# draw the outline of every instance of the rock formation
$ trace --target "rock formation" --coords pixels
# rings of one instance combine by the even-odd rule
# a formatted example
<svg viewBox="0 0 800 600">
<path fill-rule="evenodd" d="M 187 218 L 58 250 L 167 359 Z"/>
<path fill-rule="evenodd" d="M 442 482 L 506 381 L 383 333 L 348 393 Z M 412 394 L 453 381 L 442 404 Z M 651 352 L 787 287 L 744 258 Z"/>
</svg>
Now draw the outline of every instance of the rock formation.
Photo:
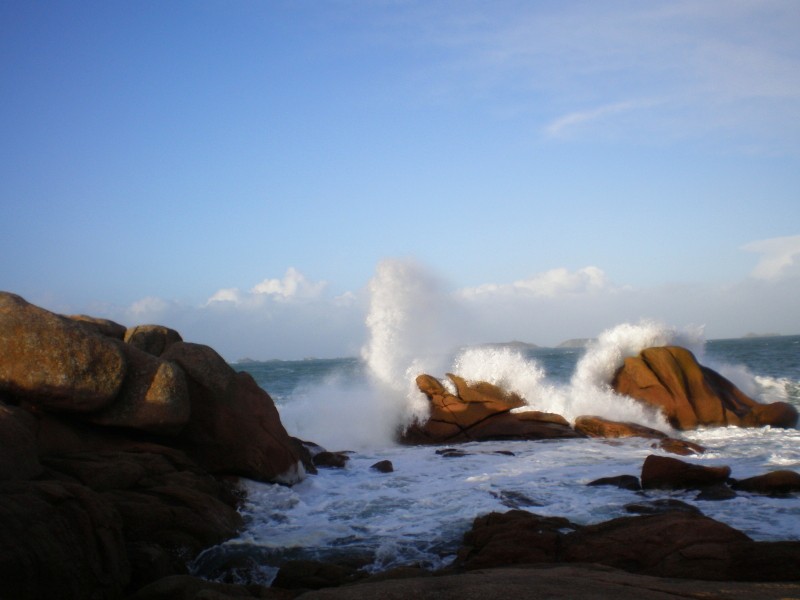
<svg viewBox="0 0 800 600">
<path fill-rule="evenodd" d="M 469 382 L 455 374 L 447 374 L 456 389 L 456 394 L 450 393 L 440 381 L 429 375 L 419 375 L 416 380 L 417 385 L 429 400 L 430 412 L 429 418 L 423 423 L 414 423 L 405 430 L 401 436 L 402 442 L 416 444 L 429 443 L 433 444 L 506 439 L 544 439 L 584 437 L 572 429 L 567 421 L 559 415 L 531 410 L 518 412 L 511 411 L 525 406 L 525 400 L 518 395 L 486 382 Z"/>
<path fill-rule="evenodd" d="M 614 390 L 660 410 L 674 428 L 682 430 L 692 429 L 702 426 L 727 426 L 758 427 L 766 425 L 777 427 L 794 427 L 798 419 L 798 411 L 791 405 L 782 401 L 764 405 L 750 398 L 724 377 L 712 370 L 699 364 L 693 354 L 687 349 L 673 346 L 644 349 L 637 357 L 627 357 L 611 383 Z"/>
<path fill-rule="evenodd" d="M 644 489 L 700 489 L 726 483 L 731 473 L 731 469 L 726 466 L 706 466 L 688 463 L 674 458 L 655 455 L 650 455 L 644 461 L 641 474 L 641 484 Z"/>
<path fill-rule="evenodd" d="M 670 453 L 683 455 L 702 454 L 706 449 L 698 444 L 684 440 L 673 438 L 661 431 L 631 422 L 618 422 L 595 416 L 580 416 L 575 420 L 574 427 L 576 431 L 590 437 L 609 438 L 638 437 L 659 440 L 652 445 Z"/>
<path fill-rule="evenodd" d="M 183 342 L 177 332 L 157 325 L 128 329 L 110 321 L 83 316 L 63 317 L 40 308 L 11 293 L 0 294 L 0 597 L 117 598 L 158 578 L 186 572 L 185 563 L 203 549 L 233 536 L 241 524 L 235 491 L 227 481 L 213 477 L 240 476 L 267 482 L 294 483 L 305 473 L 295 446 L 283 427 L 271 398 L 246 374 L 236 372 L 210 347 Z"/>
<path fill-rule="evenodd" d="M 563 563 L 596 563 L 636 573 L 664 577 L 734 581 L 796 581 L 800 579 L 800 542 L 755 542 L 743 533 L 724 524 L 697 513 L 682 511 L 671 511 L 653 515 L 622 517 L 594 525 L 580 526 L 562 517 L 544 517 L 518 509 L 503 513 L 492 513 L 476 518 L 470 531 L 465 535 L 457 565 L 468 570 L 519 565 Z"/>
</svg>

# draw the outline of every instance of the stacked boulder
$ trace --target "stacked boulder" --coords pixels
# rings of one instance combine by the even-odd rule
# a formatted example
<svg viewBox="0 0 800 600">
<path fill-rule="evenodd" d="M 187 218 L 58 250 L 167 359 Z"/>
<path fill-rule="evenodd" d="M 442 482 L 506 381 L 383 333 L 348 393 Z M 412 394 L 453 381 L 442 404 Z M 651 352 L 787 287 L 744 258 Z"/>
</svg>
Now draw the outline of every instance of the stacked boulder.
<svg viewBox="0 0 800 600">
<path fill-rule="evenodd" d="M 402 442 L 418 444 L 435 444 L 504 439 L 542 439 L 580 437 L 641 437 L 657 440 L 654 445 L 665 451 L 684 455 L 704 452 L 701 446 L 669 436 L 663 432 L 634 423 L 613 421 L 594 415 L 578 416 L 572 427 L 561 415 L 532 410 L 536 399 L 527 399 L 485 381 L 469 381 L 457 375 L 446 374 L 456 391 L 450 392 L 440 380 L 423 373 L 416 378 L 417 387 L 428 399 L 429 417 L 414 423 L 399 435 Z M 654 347 L 643 350 L 638 356 L 626 358 L 609 384 L 613 390 L 663 414 L 671 426 L 677 430 L 689 430 L 705 426 L 775 427 L 792 428 L 798 423 L 798 410 L 786 401 L 762 405 L 745 394 L 720 374 L 700 364 L 689 350 L 679 347 Z"/>
<path fill-rule="evenodd" d="M 626 358 L 623 365 L 616 373 L 611 384 L 617 393 L 629 396 L 642 403 L 660 409 L 674 429 L 687 430 L 705 426 L 721 426 L 760 427 L 765 425 L 788 428 L 794 427 L 798 419 L 797 409 L 785 402 L 760 404 L 745 394 L 732 383 L 715 371 L 698 363 L 694 355 L 688 350 L 681 347 L 670 346 L 644 349 L 638 356 Z"/>
<path fill-rule="evenodd" d="M 0 580 L 8 597 L 115 597 L 162 576 L 184 572 L 186 562 L 204 548 L 234 535 L 242 520 L 236 510 L 237 492 L 224 477 L 241 476 L 261 481 L 292 484 L 305 475 L 296 447 L 284 428 L 270 396 L 246 373 L 237 373 L 210 347 L 184 342 L 176 331 L 160 326 L 125 327 L 110 321 L 83 316 L 67 317 L 51 313 L 9 293 L 0 293 Z"/>
<path fill-rule="evenodd" d="M 421 444 L 456 443 L 474 441 L 513 439 L 544 439 L 584 437 L 572 429 L 567 421 L 559 415 L 531 410 L 516 412 L 511 411 L 527 405 L 523 397 L 487 382 L 469 382 L 453 373 L 447 375 L 457 390 L 455 394 L 448 391 L 440 381 L 429 375 L 417 376 L 416 383 L 429 400 L 430 416 L 425 422 L 415 422 L 402 433 L 401 440 L 406 443 Z"/>
</svg>

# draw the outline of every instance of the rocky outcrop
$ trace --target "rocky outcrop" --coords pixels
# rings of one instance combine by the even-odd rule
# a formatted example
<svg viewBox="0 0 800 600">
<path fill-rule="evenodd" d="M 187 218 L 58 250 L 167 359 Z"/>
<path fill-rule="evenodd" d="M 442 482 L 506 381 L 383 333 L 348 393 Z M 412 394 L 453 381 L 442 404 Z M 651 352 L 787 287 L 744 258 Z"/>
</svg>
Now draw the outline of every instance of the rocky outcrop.
<svg viewBox="0 0 800 600">
<path fill-rule="evenodd" d="M 644 349 L 638 356 L 626 358 L 623 365 L 616 373 L 611 384 L 614 390 L 660 410 L 674 428 L 684 430 L 705 426 L 727 426 L 758 427 L 768 425 L 776 427 L 793 427 L 797 424 L 798 412 L 792 405 L 782 402 L 763 405 L 750 398 L 724 377 L 712 370 L 699 364 L 693 354 L 685 348 L 671 346 Z"/>
<path fill-rule="evenodd" d="M 665 433 L 658 430 L 630 422 L 621 422 L 609 420 L 602 417 L 585 415 L 577 418 L 574 424 L 575 429 L 588 437 L 614 438 L 629 437 L 640 437 L 654 439 L 663 439 L 669 437 Z"/>
<path fill-rule="evenodd" d="M 421 375 L 416 378 L 417 387 L 428 397 L 430 413 L 426 422 L 414 422 L 401 434 L 401 441 L 414 444 L 433 444 L 506 439 L 544 439 L 584 437 L 572 429 L 567 421 L 559 415 L 531 410 L 515 412 L 510 411 L 526 406 L 525 400 L 517 394 L 505 390 L 487 382 L 470 382 L 454 374 L 447 374 L 456 389 L 456 394 L 450 393 L 440 381 L 429 375 Z"/>
<path fill-rule="evenodd" d="M 58 440 L 67 440 L 70 428 L 77 431 L 74 450 L 82 450 L 81 438 L 94 441 L 94 447 L 102 446 L 104 437 L 122 438 L 154 433 L 164 445 L 183 449 L 204 468 L 216 474 L 242 475 L 256 480 L 290 482 L 302 478 L 302 466 L 271 399 L 248 374 L 238 373 L 210 347 L 182 342 L 177 332 L 157 325 L 129 329 L 125 336 L 133 345 L 102 334 L 101 330 L 117 331 L 110 325 L 99 329 L 87 319 L 65 318 L 30 304 L 18 296 L 0 292 L 0 394 L 4 394 L 7 405 L 15 405 L 35 416 L 44 429 L 57 421 Z M 45 449 L 54 450 L 59 444 L 44 440 Z"/>
<path fill-rule="evenodd" d="M 304 475 L 301 459 L 280 420 L 279 414 L 270 396 L 260 388 L 249 374 L 235 371 L 221 356 L 208 346 L 177 341 L 160 358 L 173 362 L 182 368 L 186 374 L 192 406 L 190 418 L 178 437 L 179 446 L 211 473 L 236 475 L 258 480 L 291 484 L 301 480 Z"/>
<path fill-rule="evenodd" d="M 115 340 L 99 335 L 93 335 L 88 329 L 77 322 L 54 314 L 28 303 L 22 297 L 0 292 L 0 391 L 24 398 L 33 398 L 39 406 L 55 411 L 86 412 L 100 409 L 111 403 L 120 391 L 127 369 L 127 364 L 122 348 Z"/>
<path fill-rule="evenodd" d="M 209 347 L 184 343 L 175 331 L 154 325 L 127 330 L 112 322 L 83 316 L 63 317 L 30 304 L 18 296 L 0 292 L 0 582 L 0 596 L 18 598 L 118 598 L 158 578 L 186 572 L 186 563 L 204 548 L 233 536 L 242 523 L 236 508 L 239 497 L 224 476 L 244 476 L 261 481 L 293 483 L 304 476 L 300 458 L 280 419 L 272 400 L 248 374 L 237 373 Z"/>
<path fill-rule="evenodd" d="M 579 416 L 573 425 L 576 431 L 590 437 L 611 438 L 638 437 L 659 440 L 652 445 L 668 452 L 683 455 L 702 454 L 706 449 L 695 443 L 670 437 L 665 432 L 630 422 L 618 422 L 595 416 Z"/>
<path fill-rule="evenodd" d="M 732 487 L 736 490 L 775 496 L 780 496 L 800 492 L 800 473 L 789 470 L 778 470 L 744 479 L 732 481 Z"/>
<path fill-rule="evenodd" d="M 135 347 L 155 356 L 160 356 L 171 346 L 176 343 L 183 341 L 182 337 L 176 330 L 159 325 L 140 325 L 127 329 L 124 334 L 124 341 L 131 346 Z"/>
<path fill-rule="evenodd" d="M 732 470 L 726 466 L 706 466 L 688 463 L 674 458 L 655 455 L 650 455 L 644 461 L 641 474 L 641 484 L 644 489 L 700 489 L 726 483 L 730 476 Z"/>
<path fill-rule="evenodd" d="M 505 513 L 493 513 L 476 518 L 472 528 L 464 537 L 464 544 L 458 555 L 458 565 L 466 570 L 482 569 L 519 564 L 524 565 L 562 563 L 596 563 L 636 573 L 666 577 L 727 581 L 800 581 L 800 542 L 755 542 L 743 533 L 724 524 L 697 513 L 673 511 L 645 516 L 622 517 L 594 525 L 580 526 L 560 517 L 545 517 L 524 511 L 513 510 Z"/>
<path fill-rule="evenodd" d="M 4 598 L 119 598 L 130 578 L 130 566 L 126 549 L 122 520 L 111 504 L 87 486 L 58 480 L 0 481 L 0 592 Z"/>
<path fill-rule="evenodd" d="M 413 598 L 417 600 L 483 600 L 517 598 L 545 598 L 551 600 L 572 600 L 576 598 L 627 600 L 668 600 L 710 598 L 717 600 L 777 600 L 796 597 L 800 594 L 800 583 L 760 583 L 726 582 L 723 588 L 718 582 L 691 580 L 666 579 L 631 573 L 599 565 L 568 564 L 538 568 L 537 566 L 480 570 L 459 574 L 377 581 L 367 580 L 363 583 L 308 592 L 296 597 L 300 600 L 402 600 Z M 136 600 L 151 600 L 137 597 Z"/>
</svg>

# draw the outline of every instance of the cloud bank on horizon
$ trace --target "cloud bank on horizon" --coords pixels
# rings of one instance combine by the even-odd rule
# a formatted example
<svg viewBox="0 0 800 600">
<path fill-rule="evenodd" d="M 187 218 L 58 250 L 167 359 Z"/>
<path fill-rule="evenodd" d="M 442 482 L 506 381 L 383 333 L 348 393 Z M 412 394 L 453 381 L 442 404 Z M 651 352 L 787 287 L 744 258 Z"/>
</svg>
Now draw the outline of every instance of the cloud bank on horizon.
<svg viewBox="0 0 800 600">
<path fill-rule="evenodd" d="M 518 0 L 267 2 L 78 2 L 8 0 L 0 9 L 0 137 L 0 287 L 52 310 L 109 317 L 127 325 L 156 321 L 177 328 L 187 339 L 213 345 L 229 359 L 357 355 L 369 346 L 369 328 L 408 306 L 430 333 L 454 343 L 518 339 L 544 345 L 595 335 L 614 324 L 652 317 L 673 326 L 704 325 L 709 338 L 755 333 L 800 333 L 796 301 L 800 286 L 800 3 L 795 0 L 695 0 L 522 2 Z"/>
<path fill-rule="evenodd" d="M 509 283 L 489 283 L 467 288 L 453 288 L 428 268 L 411 259 L 387 259 L 378 264 L 369 285 L 338 295 L 329 294 L 327 281 L 312 281 L 290 266 L 282 278 L 269 278 L 247 290 L 219 289 L 204 303 L 193 306 L 152 297 L 144 298 L 127 307 L 98 307 L 104 316 L 130 324 L 161 323 L 177 328 L 187 340 L 211 344 L 229 360 L 254 359 L 357 356 L 370 350 L 372 326 L 395 327 L 396 333 L 379 337 L 385 342 L 443 351 L 458 345 L 517 340 L 553 346 L 568 339 L 593 337 L 620 323 L 653 320 L 675 327 L 703 327 L 710 338 L 736 337 L 748 334 L 800 334 L 800 315 L 795 307 L 800 288 L 800 235 L 751 242 L 741 249 L 759 253 L 761 258 L 747 279 L 723 284 L 677 283 L 640 288 L 613 283 L 602 269 L 593 265 L 573 271 L 560 267 Z M 752 306 L 770 307 L 753 313 Z M 414 342 L 397 338 L 416 337 Z"/>
</svg>

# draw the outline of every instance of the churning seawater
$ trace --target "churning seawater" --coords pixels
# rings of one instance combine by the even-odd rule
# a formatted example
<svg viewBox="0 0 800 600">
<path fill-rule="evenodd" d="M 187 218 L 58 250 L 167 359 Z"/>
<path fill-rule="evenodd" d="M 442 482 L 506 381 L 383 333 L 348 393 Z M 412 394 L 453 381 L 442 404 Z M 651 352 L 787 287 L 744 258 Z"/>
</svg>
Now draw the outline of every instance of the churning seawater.
<svg viewBox="0 0 800 600">
<path fill-rule="evenodd" d="M 194 564 L 198 572 L 211 577 L 240 570 L 243 578 L 268 582 L 283 561 L 296 558 L 327 560 L 357 556 L 375 570 L 412 562 L 436 569 L 451 561 L 462 537 L 476 515 L 518 507 L 541 514 L 564 516 L 578 523 L 594 523 L 627 514 L 623 505 L 642 499 L 639 493 L 608 487 L 587 487 L 588 482 L 601 477 L 625 474 L 639 475 L 644 458 L 655 451 L 647 439 L 476 442 L 459 446 L 468 455 L 448 458 L 436 453 L 437 447 L 400 447 L 391 441 L 396 428 L 411 417 L 424 414 L 425 399 L 413 386 L 414 376 L 423 370 L 441 378 L 449 370 L 471 379 L 491 381 L 522 394 L 533 409 L 560 413 L 569 420 L 586 413 L 621 420 L 631 420 L 670 431 L 663 418 L 614 393 L 606 385 L 623 358 L 651 345 L 680 344 L 693 349 L 700 362 L 722 373 L 752 397 L 765 402 L 781 400 L 800 405 L 800 336 L 704 341 L 698 332 L 683 332 L 650 323 L 621 325 L 606 332 L 588 348 L 538 348 L 522 351 L 500 347 L 470 348 L 431 358 L 407 357 L 392 364 L 378 351 L 361 358 L 253 363 L 236 366 L 251 373 L 275 400 L 288 433 L 337 451 L 353 450 L 346 469 L 325 469 L 292 487 L 246 482 L 247 499 L 242 511 L 248 523 L 240 536 L 202 554 Z M 728 465 L 737 479 L 777 469 L 800 470 L 800 430 L 744 429 L 730 427 L 683 432 L 680 436 L 708 447 L 706 454 L 686 459 L 703 465 Z M 800 497 L 773 498 L 743 493 L 727 501 L 696 500 L 697 492 L 647 491 L 647 499 L 675 498 L 694 504 L 706 514 L 739 529 L 758 540 L 800 540 Z M 393 461 L 393 473 L 379 473 L 369 467 L 380 459 Z"/>
</svg>

